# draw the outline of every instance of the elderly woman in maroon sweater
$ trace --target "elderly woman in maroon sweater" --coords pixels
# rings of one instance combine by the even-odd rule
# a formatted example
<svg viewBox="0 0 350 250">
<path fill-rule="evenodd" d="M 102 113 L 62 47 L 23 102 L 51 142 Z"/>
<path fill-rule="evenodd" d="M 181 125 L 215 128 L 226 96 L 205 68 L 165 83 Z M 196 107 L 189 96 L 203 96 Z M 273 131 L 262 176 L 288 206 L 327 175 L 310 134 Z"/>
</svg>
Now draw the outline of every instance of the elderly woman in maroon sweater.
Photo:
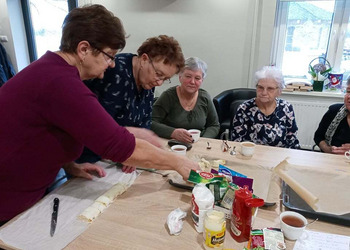
<svg viewBox="0 0 350 250">
<path fill-rule="evenodd" d="M 2 224 L 25 210 L 42 198 L 46 189 L 52 182 L 62 166 L 70 174 L 81 177 L 92 178 L 89 172 L 96 171 L 102 178 L 105 174 L 102 168 L 91 164 L 77 164 L 73 162 L 81 153 L 84 145 L 103 157 L 124 164 L 149 168 L 168 169 L 177 170 L 186 180 L 191 169 L 198 169 L 198 164 L 184 157 L 178 156 L 160 148 L 158 138 L 153 133 L 146 130 L 135 128 L 125 128 L 118 125 L 99 103 L 95 96 L 84 84 L 82 80 L 93 78 L 102 78 L 106 69 L 115 66 L 114 55 L 125 46 L 125 32 L 121 21 L 101 5 L 93 5 L 74 9 L 69 13 L 64 21 L 60 51 L 47 53 L 24 69 L 0 88 L 0 220 Z"/>
</svg>

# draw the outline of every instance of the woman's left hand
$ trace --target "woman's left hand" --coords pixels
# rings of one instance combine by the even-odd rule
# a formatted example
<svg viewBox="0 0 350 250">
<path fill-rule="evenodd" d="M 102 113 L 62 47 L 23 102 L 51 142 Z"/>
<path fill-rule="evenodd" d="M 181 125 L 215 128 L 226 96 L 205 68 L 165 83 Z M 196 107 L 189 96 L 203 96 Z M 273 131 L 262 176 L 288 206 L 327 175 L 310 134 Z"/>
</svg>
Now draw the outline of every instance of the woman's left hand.
<svg viewBox="0 0 350 250">
<path fill-rule="evenodd" d="M 104 177 L 106 174 L 105 170 L 100 166 L 96 164 L 86 163 L 78 164 L 74 162 L 66 163 L 63 167 L 66 172 L 71 175 L 78 177 L 85 178 L 91 180 L 92 180 L 94 174 L 100 177 Z"/>
<path fill-rule="evenodd" d="M 344 154 L 345 152 L 350 150 L 350 144 L 343 144 L 343 145 L 339 147 L 333 146 L 332 147 L 332 153 L 335 154 Z"/>
</svg>

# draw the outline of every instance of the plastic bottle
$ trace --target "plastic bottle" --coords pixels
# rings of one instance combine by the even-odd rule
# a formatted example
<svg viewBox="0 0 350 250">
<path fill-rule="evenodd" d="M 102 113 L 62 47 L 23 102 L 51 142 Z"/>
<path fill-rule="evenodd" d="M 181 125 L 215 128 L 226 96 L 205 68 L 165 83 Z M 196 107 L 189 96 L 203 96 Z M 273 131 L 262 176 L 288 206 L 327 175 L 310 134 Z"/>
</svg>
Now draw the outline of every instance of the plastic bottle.
<svg viewBox="0 0 350 250">
<path fill-rule="evenodd" d="M 258 199 L 252 198 L 252 194 L 249 190 L 248 186 L 245 185 L 242 189 L 235 191 L 235 198 L 233 202 L 231 219 L 230 228 L 230 234 L 237 242 L 241 242 L 248 241 L 250 236 L 252 216 L 252 208 L 261 207 L 264 203 L 264 199 Z"/>
<path fill-rule="evenodd" d="M 210 190 L 205 186 L 205 184 L 200 183 L 195 186 L 192 191 L 192 219 L 196 228 L 197 232 L 202 233 L 204 229 L 204 218 L 207 211 L 213 209 L 214 203 L 214 196 Z"/>
<path fill-rule="evenodd" d="M 209 210 L 206 214 L 204 221 L 204 230 L 203 234 L 204 240 L 204 245 L 203 243 L 204 248 L 208 250 L 217 249 L 223 249 L 224 245 L 225 236 L 226 230 L 226 224 L 225 213 L 224 213 L 220 211 L 213 210 Z"/>
</svg>

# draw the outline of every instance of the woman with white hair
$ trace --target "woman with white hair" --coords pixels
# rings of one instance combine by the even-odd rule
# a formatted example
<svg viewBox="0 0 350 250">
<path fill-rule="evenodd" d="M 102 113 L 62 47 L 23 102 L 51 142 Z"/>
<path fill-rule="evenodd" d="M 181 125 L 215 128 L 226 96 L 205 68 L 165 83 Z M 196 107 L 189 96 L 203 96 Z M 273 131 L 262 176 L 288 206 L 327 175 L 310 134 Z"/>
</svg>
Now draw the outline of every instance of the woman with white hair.
<svg viewBox="0 0 350 250">
<path fill-rule="evenodd" d="M 284 81 L 282 73 L 280 70 L 273 66 L 266 66 L 255 73 L 256 91 L 257 95 L 256 97 L 246 101 L 239 106 L 236 114 L 233 120 L 233 129 L 231 137 L 232 141 L 250 141 L 258 144 L 290 148 L 300 148 L 299 141 L 297 138 L 297 126 L 292 105 L 284 100 L 278 98 L 280 95 L 284 86 Z"/>
<path fill-rule="evenodd" d="M 215 108 L 211 98 L 208 92 L 200 88 L 207 71 L 207 64 L 199 58 L 194 57 L 186 58 L 185 67 L 179 72 L 179 80 L 181 85 L 172 87 L 163 92 L 154 104 L 153 108 L 151 129 L 159 136 L 165 138 L 171 138 L 182 142 L 189 143 L 193 142 L 192 135 L 186 130 L 191 129 L 197 129 L 201 131 L 201 137 L 214 138 L 218 135 L 220 125 Z"/>
</svg>

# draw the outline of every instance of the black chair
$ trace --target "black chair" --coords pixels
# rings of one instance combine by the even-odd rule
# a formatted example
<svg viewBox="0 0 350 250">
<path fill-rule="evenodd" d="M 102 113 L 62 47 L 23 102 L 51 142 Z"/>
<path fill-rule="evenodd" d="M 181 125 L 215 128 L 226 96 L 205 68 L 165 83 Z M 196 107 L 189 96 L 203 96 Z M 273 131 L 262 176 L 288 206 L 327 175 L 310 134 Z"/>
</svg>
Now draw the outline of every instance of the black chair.
<svg viewBox="0 0 350 250">
<path fill-rule="evenodd" d="M 239 105 L 245 101 L 250 99 L 256 97 L 256 89 L 246 88 L 238 88 L 226 90 L 214 97 L 213 100 L 219 119 L 220 127 L 219 137 L 222 138 L 225 134 L 228 130 L 227 138 L 230 139 L 232 128 L 232 121 L 235 114 Z"/>
</svg>

